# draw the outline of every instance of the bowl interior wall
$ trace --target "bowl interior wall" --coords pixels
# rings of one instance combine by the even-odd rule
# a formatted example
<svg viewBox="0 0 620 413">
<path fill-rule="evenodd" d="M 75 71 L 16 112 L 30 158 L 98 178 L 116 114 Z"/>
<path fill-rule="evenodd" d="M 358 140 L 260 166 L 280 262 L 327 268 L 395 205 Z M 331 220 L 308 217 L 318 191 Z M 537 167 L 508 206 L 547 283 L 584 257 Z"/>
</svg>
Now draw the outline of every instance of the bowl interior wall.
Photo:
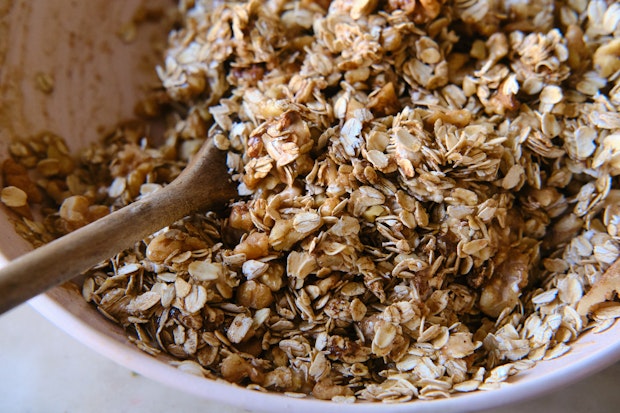
<svg viewBox="0 0 620 413">
<path fill-rule="evenodd" d="M 144 19 L 145 11 L 157 13 L 174 4 L 171 0 L 131 0 L 119 1 L 91 0 L 87 1 L 53 0 L 34 2 L 23 0 L 0 2 L 0 119 L 0 161 L 8 158 L 8 146 L 12 140 L 33 136 L 43 132 L 51 132 L 64 138 L 73 154 L 99 139 L 117 124 L 134 116 L 135 105 L 147 89 L 159 87 L 159 82 L 155 70 L 168 35 L 158 23 Z M 121 328 L 109 322 L 82 299 L 76 284 L 69 283 L 51 291 L 48 295 L 97 330 L 120 342 L 128 342 Z M 15 233 L 13 222 L 17 217 L 2 204 L 0 211 L 0 265 L 30 250 L 31 245 Z M 52 79 L 52 91 L 40 86 L 41 79 Z"/>
</svg>

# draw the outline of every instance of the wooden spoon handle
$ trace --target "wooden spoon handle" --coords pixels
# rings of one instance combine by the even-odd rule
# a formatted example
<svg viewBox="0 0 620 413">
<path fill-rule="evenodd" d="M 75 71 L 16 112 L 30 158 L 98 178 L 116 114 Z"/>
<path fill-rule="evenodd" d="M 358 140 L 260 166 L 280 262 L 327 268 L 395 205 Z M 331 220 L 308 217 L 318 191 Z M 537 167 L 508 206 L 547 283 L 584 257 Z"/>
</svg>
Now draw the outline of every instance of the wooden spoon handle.
<svg viewBox="0 0 620 413">
<path fill-rule="evenodd" d="M 130 247 L 147 236 L 200 208 L 208 209 L 223 205 L 232 195 L 234 189 L 227 178 L 223 160 L 208 147 L 197 154 L 195 161 L 174 182 L 142 199 L 126 206 L 113 213 L 15 259 L 0 270 L 0 314 L 29 299 L 51 288 L 80 274 L 80 273 Z"/>
<path fill-rule="evenodd" d="M 170 223 L 186 215 L 186 208 L 170 195 L 171 191 L 166 187 L 143 200 L 131 204 L 109 215 L 15 259 L 0 271 L 0 314 L 25 301 L 75 276 L 102 261 L 129 247 L 162 227 L 162 212 L 166 212 Z"/>
</svg>

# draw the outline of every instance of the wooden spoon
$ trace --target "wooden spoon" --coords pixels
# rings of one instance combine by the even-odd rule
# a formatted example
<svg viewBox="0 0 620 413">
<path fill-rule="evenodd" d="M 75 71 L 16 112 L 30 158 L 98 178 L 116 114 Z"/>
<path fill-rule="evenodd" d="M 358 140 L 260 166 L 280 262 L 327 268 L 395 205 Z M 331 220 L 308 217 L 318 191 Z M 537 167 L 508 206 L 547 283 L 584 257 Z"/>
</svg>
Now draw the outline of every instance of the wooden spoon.
<svg viewBox="0 0 620 413">
<path fill-rule="evenodd" d="M 237 196 L 237 192 L 228 175 L 225 164 L 225 153 L 214 147 L 211 141 L 207 141 L 179 176 L 170 184 L 140 200 L 126 206 L 92 223 L 17 258 L 0 270 L 0 314 L 61 283 L 69 280 L 99 263 L 130 247 L 147 236 L 197 210 L 206 210 L 218 208 Z"/>
</svg>

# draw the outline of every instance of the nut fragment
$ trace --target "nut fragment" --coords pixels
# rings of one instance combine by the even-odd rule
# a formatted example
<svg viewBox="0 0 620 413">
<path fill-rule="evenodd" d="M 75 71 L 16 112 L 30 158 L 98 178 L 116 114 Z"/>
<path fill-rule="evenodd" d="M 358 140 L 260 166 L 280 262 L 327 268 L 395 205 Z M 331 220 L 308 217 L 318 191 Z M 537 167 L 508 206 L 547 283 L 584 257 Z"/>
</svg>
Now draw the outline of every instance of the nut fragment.
<svg viewBox="0 0 620 413">
<path fill-rule="evenodd" d="M 588 292 L 579 302 L 577 306 L 577 312 L 581 315 L 586 315 L 592 310 L 594 306 L 612 298 L 612 294 L 620 292 L 620 260 L 618 260 L 613 264 L 612 264 Z"/>
<path fill-rule="evenodd" d="M 620 69 L 620 39 L 614 39 L 610 42 L 602 45 L 595 51 L 593 56 L 594 66 L 602 77 L 609 77 Z"/>
<path fill-rule="evenodd" d="M 179 253 L 206 248 L 207 244 L 202 240 L 188 235 L 179 231 L 172 230 L 158 235 L 150 241 L 147 247 L 146 256 L 151 260 L 157 263 L 161 263 Z"/>
<path fill-rule="evenodd" d="M 237 291 L 236 298 L 240 305 L 254 309 L 262 309 L 270 306 L 273 301 L 273 296 L 271 290 L 265 285 L 259 282 L 253 280 L 249 280 L 240 285 Z"/>
<path fill-rule="evenodd" d="M 240 253 L 245 254 L 247 259 L 255 259 L 267 255 L 269 246 L 268 237 L 266 234 L 258 232 L 254 232 L 249 234 L 246 239 L 239 244 L 234 249 L 235 253 Z"/>
<path fill-rule="evenodd" d="M 528 284 L 529 264 L 529 257 L 523 254 L 514 254 L 500 265 L 488 284 L 484 288 L 480 297 L 480 307 L 483 312 L 492 317 L 498 317 L 502 311 L 513 308 L 517 305 L 521 290 Z"/>
</svg>

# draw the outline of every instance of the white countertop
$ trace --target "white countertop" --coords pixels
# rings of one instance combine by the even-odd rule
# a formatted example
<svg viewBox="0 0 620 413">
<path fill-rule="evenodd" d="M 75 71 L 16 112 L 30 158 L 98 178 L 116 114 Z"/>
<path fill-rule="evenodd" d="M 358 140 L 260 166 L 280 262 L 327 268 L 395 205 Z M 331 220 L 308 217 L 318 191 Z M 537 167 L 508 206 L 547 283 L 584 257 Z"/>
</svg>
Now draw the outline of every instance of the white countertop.
<svg viewBox="0 0 620 413">
<path fill-rule="evenodd" d="M 239 413 L 244 410 L 215 403 L 193 396 L 184 394 L 143 377 L 99 355 L 59 330 L 26 304 L 0 316 L 0 412 L 26 413 L 85 412 L 90 413 L 157 412 L 206 412 Z M 537 413 L 574 412 L 603 413 L 620 411 L 620 362 L 607 369 L 583 381 L 536 399 L 518 404 L 479 413 Z"/>
</svg>

